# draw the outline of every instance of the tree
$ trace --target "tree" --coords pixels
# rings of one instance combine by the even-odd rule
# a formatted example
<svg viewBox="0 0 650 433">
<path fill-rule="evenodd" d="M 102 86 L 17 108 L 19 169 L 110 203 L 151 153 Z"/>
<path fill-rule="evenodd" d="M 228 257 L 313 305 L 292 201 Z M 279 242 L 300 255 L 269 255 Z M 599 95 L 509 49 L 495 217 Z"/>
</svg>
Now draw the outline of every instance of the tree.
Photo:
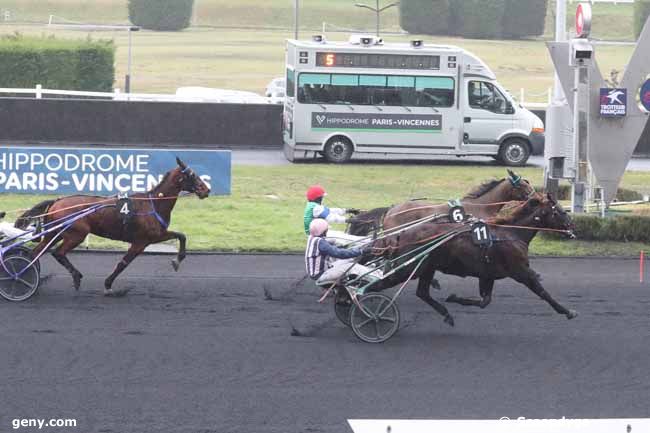
<svg viewBox="0 0 650 433">
<path fill-rule="evenodd" d="M 128 6 L 129 16 L 131 23 L 146 29 L 162 31 L 178 31 L 189 27 L 191 20 L 194 0 L 129 0 Z"/>
</svg>

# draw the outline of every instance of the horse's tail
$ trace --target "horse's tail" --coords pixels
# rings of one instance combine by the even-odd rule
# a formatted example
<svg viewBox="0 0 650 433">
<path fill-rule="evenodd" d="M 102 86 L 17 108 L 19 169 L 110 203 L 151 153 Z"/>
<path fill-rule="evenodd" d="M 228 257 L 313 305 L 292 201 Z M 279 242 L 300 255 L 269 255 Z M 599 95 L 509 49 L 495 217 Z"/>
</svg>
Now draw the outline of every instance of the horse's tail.
<svg viewBox="0 0 650 433">
<path fill-rule="evenodd" d="M 57 200 L 46 200 L 39 203 L 18 217 L 14 225 L 16 228 L 24 230 L 31 224 L 32 220 L 36 219 L 40 216 L 46 213 L 49 209 Z"/>
<path fill-rule="evenodd" d="M 388 207 L 384 207 L 382 208 L 376 208 L 366 212 L 362 212 L 350 219 L 350 222 L 347 231 L 348 234 L 359 236 L 368 236 L 373 230 L 377 230 L 382 224 L 385 215 L 390 208 Z"/>
</svg>

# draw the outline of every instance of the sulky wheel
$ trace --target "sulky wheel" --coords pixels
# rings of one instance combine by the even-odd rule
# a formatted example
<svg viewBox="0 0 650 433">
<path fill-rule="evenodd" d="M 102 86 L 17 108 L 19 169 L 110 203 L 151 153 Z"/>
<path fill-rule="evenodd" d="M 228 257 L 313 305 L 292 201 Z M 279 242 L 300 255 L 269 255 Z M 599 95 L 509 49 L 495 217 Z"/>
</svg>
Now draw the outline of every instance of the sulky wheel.
<svg viewBox="0 0 650 433">
<path fill-rule="evenodd" d="M 352 304 L 352 302 L 346 289 L 344 288 L 337 288 L 337 292 L 335 297 L 334 304 L 335 313 L 340 322 L 349 327 L 351 326 L 350 315 Z"/>
<path fill-rule="evenodd" d="M 359 308 L 358 304 L 353 304 L 350 315 L 351 327 L 355 335 L 364 342 L 373 343 L 381 343 L 392 337 L 398 329 L 400 319 L 398 305 L 389 297 L 379 293 L 370 293 L 361 297 L 358 301 L 362 308 Z"/>
<path fill-rule="evenodd" d="M 35 266 L 30 266 L 31 259 L 20 255 L 13 255 L 9 254 L 4 256 L 2 262 L 0 262 L 0 296 L 10 301 L 23 301 L 34 295 L 38 289 L 40 278 L 39 272 Z"/>
<path fill-rule="evenodd" d="M 31 261 L 33 260 L 32 255 L 32 250 L 24 245 L 18 246 L 12 246 L 9 250 L 5 250 L 4 257 L 15 255 L 21 256 L 27 258 Z M 40 260 L 37 259 L 34 264 L 40 276 Z"/>
</svg>

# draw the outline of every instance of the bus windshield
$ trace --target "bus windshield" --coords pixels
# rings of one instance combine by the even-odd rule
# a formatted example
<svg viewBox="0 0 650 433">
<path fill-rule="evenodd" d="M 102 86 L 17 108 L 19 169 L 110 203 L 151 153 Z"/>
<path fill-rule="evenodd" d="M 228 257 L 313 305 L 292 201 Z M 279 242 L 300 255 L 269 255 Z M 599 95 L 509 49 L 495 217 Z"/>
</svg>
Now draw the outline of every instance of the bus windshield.
<svg viewBox="0 0 650 433">
<path fill-rule="evenodd" d="M 298 80 L 298 102 L 308 104 L 330 104 L 353 105 L 432 107 L 450 107 L 454 105 L 455 81 L 452 77 L 440 77 L 355 74 L 301 73 Z"/>
</svg>

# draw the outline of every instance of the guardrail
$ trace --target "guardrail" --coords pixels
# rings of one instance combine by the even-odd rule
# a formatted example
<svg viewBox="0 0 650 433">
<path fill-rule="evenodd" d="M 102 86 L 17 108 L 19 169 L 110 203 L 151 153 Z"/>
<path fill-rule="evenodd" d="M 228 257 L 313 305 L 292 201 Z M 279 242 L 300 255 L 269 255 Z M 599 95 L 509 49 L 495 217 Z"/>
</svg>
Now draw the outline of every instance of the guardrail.
<svg viewBox="0 0 650 433">
<path fill-rule="evenodd" d="M 119 101 L 176 102 L 213 103 L 231 103 L 258 104 L 262 103 L 275 104 L 282 103 L 282 98 L 274 97 L 254 97 L 229 95 L 219 96 L 208 96 L 204 97 L 198 96 L 171 94 L 139 93 L 122 93 L 118 87 L 111 92 L 74 91 L 43 88 L 41 84 L 32 89 L 30 88 L 0 88 L 0 97 L 3 95 L 33 95 L 37 99 L 41 99 L 46 95 L 109 99 Z M 549 88 L 547 92 L 539 93 L 526 93 L 524 88 L 521 88 L 519 94 L 519 103 L 526 108 L 533 109 L 546 109 L 551 100 L 551 89 Z M 541 96 L 546 96 L 548 102 L 526 102 L 526 96 L 537 98 Z"/>
<path fill-rule="evenodd" d="M 143 93 L 122 93 L 118 87 L 111 92 L 76 91 L 52 89 L 43 88 L 40 84 L 33 88 L 0 88 L 0 97 L 4 94 L 15 95 L 34 95 L 36 99 L 41 99 L 44 95 L 67 96 L 89 98 L 95 98 L 110 99 L 120 101 L 140 101 L 163 102 L 183 102 L 206 103 L 232 103 L 257 104 L 264 103 L 273 104 L 278 103 L 277 98 L 259 96 L 255 97 L 234 95 L 228 95 L 218 96 L 210 95 L 206 97 L 190 95 Z"/>
</svg>

